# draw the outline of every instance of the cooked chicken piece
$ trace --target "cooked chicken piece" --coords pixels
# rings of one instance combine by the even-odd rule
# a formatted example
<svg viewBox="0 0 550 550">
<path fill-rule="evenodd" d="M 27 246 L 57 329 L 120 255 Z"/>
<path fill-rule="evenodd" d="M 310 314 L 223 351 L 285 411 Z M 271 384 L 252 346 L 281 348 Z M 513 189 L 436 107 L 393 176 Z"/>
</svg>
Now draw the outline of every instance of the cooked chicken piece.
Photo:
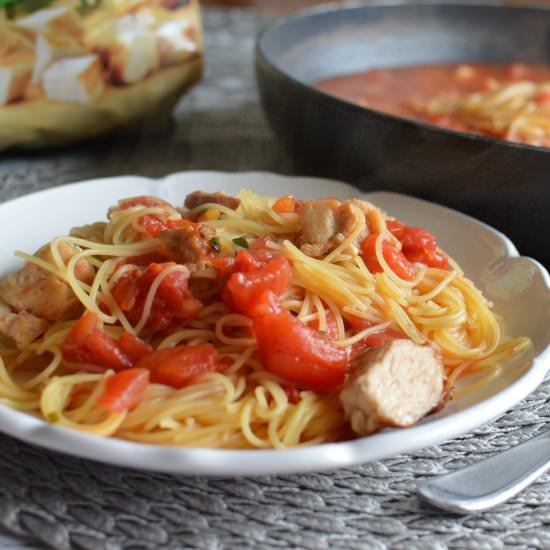
<svg viewBox="0 0 550 550">
<path fill-rule="evenodd" d="M 217 269 L 213 267 L 209 260 L 200 260 L 199 262 L 185 264 L 190 273 L 188 284 L 189 289 L 194 296 L 202 302 L 219 295 L 224 283 L 223 279 L 220 279 Z"/>
<path fill-rule="evenodd" d="M 200 191 L 198 191 L 188 194 L 183 205 L 190 210 L 207 203 L 213 203 L 221 205 L 233 210 L 236 210 L 240 204 L 240 199 L 235 197 L 229 196 L 222 192 L 208 193 Z"/>
<path fill-rule="evenodd" d="M 194 263 L 220 250 L 215 240 L 216 235 L 216 231 L 212 228 L 204 224 L 199 224 L 191 223 L 179 229 L 164 231 L 158 237 L 164 244 L 170 257 L 175 261 L 182 264 Z"/>
<path fill-rule="evenodd" d="M 309 256 L 316 257 L 323 256 L 347 238 L 359 221 L 358 216 L 363 214 L 364 208 L 358 205 L 363 201 L 352 200 L 342 203 L 335 199 L 319 199 L 321 200 L 301 201 L 298 205 L 298 210 L 300 229 L 298 240 L 298 244 L 303 252 Z M 365 232 L 358 236 L 357 242 L 364 236 Z"/>
<path fill-rule="evenodd" d="M 22 269 L 5 277 L 0 283 L 0 298 L 5 302 L 17 313 L 25 311 L 43 319 L 47 321 L 53 321 L 67 319 L 78 315 L 82 306 L 67 283 L 52 273 L 32 263 L 27 263 Z M 84 260 L 80 260 L 76 265 L 75 274 L 82 281 L 89 282 L 93 279 L 94 273 L 93 267 Z M 75 248 L 65 244 L 61 244 L 59 249 L 62 259 L 66 264 L 75 253 Z M 36 256 L 49 263 L 54 263 L 51 246 L 47 245 L 38 251 Z"/>
<path fill-rule="evenodd" d="M 0 340 L 6 339 L 9 345 L 14 344 L 17 348 L 22 349 L 31 343 L 45 332 L 48 326 L 48 322 L 31 314 L 24 311 L 19 313 L 14 313 L 10 307 L 4 302 L 0 300 Z"/>
<path fill-rule="evenodd" d="M 384 426 L 409 427 L 436 407 L 441 402 L 444 393 L 445 377 L 443 362 L 437 351 L 432 346 L 421 346 L 407 339 L 397 339 L 358 357 L 353 364 L 350 376 L 339 396 L 353 431 L 360 435 L 367 435 Z"/>
</svg>

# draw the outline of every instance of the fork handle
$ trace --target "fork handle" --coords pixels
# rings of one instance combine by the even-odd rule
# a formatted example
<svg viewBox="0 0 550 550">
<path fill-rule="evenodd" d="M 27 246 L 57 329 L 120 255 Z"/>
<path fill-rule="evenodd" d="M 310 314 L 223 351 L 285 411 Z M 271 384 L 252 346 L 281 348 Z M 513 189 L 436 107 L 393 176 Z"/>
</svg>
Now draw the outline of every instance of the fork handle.
<svg viewBox="0 0 550 550">
<path fill-rule="evenodd" d="M 545 433 L 487 459 L 451 473 L 443 475 L 422 483 L 417 488 L 418 494 L 429 503 L 439 508 L 460 514 L 484 511 L 505 501 L 518 493 L 550 468 L 550 431 Z"/>
</svg>

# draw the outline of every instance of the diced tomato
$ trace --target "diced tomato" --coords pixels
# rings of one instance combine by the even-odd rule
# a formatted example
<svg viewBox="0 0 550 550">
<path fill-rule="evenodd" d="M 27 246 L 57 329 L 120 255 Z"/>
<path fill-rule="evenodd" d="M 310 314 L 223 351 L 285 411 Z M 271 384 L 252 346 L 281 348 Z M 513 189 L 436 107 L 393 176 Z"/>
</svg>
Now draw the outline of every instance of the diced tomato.
<svg viewBox="0 0 550 550">
<path fill-rule="evenodd" d="M 235 258 L 230 256 L 219 255 L 221 256 L 215 256 L 210 259 L 209 260 L 211 264 L 218 272 L 220 277 L 224 277 L 234 272 Z"/>
<path fill-rule="evenodd" d="M 115 339 L 101 329 L 96 329 L 88 335 L 86 343 L 86 349 L 90 351 L 94 359 L 93 363 L 101 366 L 115 370 L 121 370 L 132 366 L 132 362 L 128 356 L 122 351 Z"/>
<path fill-rule="evenodd" d="M 74 369 L 87 370 L 103 370 L 107 369 L 122 370 L 132 366 L 132 361 L 122 350 L 117 341 L 103 330 L 97 316 L 91 312 L 86 312 L 73 326 L 63 342 L 61 348 L 64 363 Z"/>
<path fill-rule="evenodd" d="M 131 368 L 119 372 L 114 375 L 107 378 L 104 391 L 97 402 L 100 407 L 109 412 L 121 412 L 131 409 L 137 405 L 142 398 L 149 384 L 149 370 L 140 368 Z"/>
<path fill-rule="evenodd" d="M 448 258 L 444 253 L 436 249 L 432 250 L 426 249 L 414 249 L 407 251 L 407 258 L 412 262 L 419 262 L 431 267 L 447 270 L 448 268 Z"/>
<path fill-rule="evenodd" d="M 152 352 L 146 355 L 137 363 L 136 367 L 147 369 L 151 372 L 151 382 L 163 384 L 178 388 L 186 386 L 195 377 L 203 373 L 223 370 L 224 366 L 215 348 L 210 343 L 191 346 L 181 345 Z"/>
<path fill-rule="evenodd" d="M 403 246 L 403 250 L 406 255 L 407 250 L 423 249 L 434 250 L 436 247 L 436 237 L 425 229 L 417 227 L 406 227 L 404 230 L 403 236 L 399 239 Z"/>
<path fill-rule="evenodd" d="M 354 333 L 356 333 L 371 327 L 374 323 L 368 320 L 346 312 L 343 313 L 344 317 L 351 327 Z"/>
<path fill-rule="evenodd" d="M 412 262 L 420 262 L 430 267 L 434 267 L 444 269 L 448 269 L 448 260 L 445 254 L 437 249 L 437 242 L 435 236 L 425 229 L 417 227 L 405 227 L 404 234 L 401 240 L 403 246 L 402 251 L 408 260 Z"/>
<path fill-rule="evenodd" d="M 263 315 L 274 314 L 283 311 L 278 298 L 272 291 L 268 290 L 261 294 L 248 309 L 248 317 L 255 318 Z"/>
<path fill-rule="evenodd" d="M 384 240 L 382 244 L 382 252 L 385 260 L 392 271 L 400 278 L 407 281 L 413 280 L 415 276 L 414 269 L 403 253 L 400 252 L 391 242 Z M 381 272 L 382 268 L 378 260 L 376 253 L 376 246 L 377 234 L 370 234 L 361 243 L 361 255 L 368 269 L 373 273 Z"/>
<path fill-rule="evenodd" d="M 350 350 L 350 360 L 355 358 L 356 356 L 369 349 L 375 349 L 380 347 L 387 343 L 396 339 L 403 338 L 402 334 L 396 331 L 390 329 L 386 329 L 368 336 L 353 345 Z"/>
<path fill-rule="evenodd" d="M 536 103 L 541 106 L 548 106 L 550 103 L 550 90 L 545 90 L 547 91 L 542 91 L 537 94 L 535 98 Z"/>
<path fill-rule="evenodd" d="M 267 244 L 270 240 L 269 236 L 264 236 L 259 238 L 254 241 L 251 247 L 251 251 L 257 261 L 261 263 L 265 263 L 273 259 L 280 257 L 280 253 L 273 249 L 269 248 Z"/>
<path fill-rule="evenodd" d="M 419 262 L 431 267 L 443 269 L 448 269 L 448 258 L 444 253 L 437 249 L 437 241 L 434 235 L 424 228 L 407 226 L 396 220 L 388 220 L 386 223 L 389 231 L 402 243 L 402 254 L 411 262 Z"/>
<path fill-rule="evenodd" d="M 160 284 L 153 300 L 150 314 L 145 326 L 155 331 L 165 330 L 175 321 L 186 321 L 195 317 L 202 306 L 201 302 L 192 295 L 188 287 L 188 274 L 182 271 L 174 271 L 164 278 Z M 116 283 L 112 290 L 113 297 L 130 322 L 134 325 L 138 323 L 142 315 L 144 304 L 151 286 L 157 277 L 168 267 L 175 265 L 172 261 L 161 264 L 154 263 L 144 268 L 137 268 L 124 274 Z"/>
<path fill-rule="evenodd" d="M 131 334 L 125 332 L 118 338 L 118 343 L 119 347 L 126 356 L 129 357 L 133 364 L 137 363 L 143 356 L 153 351 L 152 347 L 141 339 Z"/>
<path fill-rule="evenodd" d="M 192 222 L 186 219 L 162 220 L 154 215 L 148 214 L 139 217 L 138 222 L 152 238 L 156 238 L 161 233 L 168 230 L 180 228 Z M 148 208 L 154 207 L 171 208 L 170 204 L 164 200 L 149 196 L 139 196 L 119 202 L 118 209 L 127 209 L 132 207 L 141 206 Z"/>
<path fill-rule="evenodd" d="M 145 230 L 151 237 L 156 238 L 161 233 L 167 230 L 167 228 L 163 222 L 155 216 L 151 215 L 146 215 L 138 217 L 138 224 L 144 228 Z"/>
<path fill-rule="evenodd" d="M 268 237 L 263 237 L 256 239 L 249 250 L 239 250 L 234 257 L 230 256 L 216 256 L 209 259 L 213 267 L 216 268 L 221 276 L 228 276 L 235 273 L 242 272 L 249 272 L 260 268 L 273 259 L 282 257 L 279 253 L 267 247 Z"/>
<path fill-rule="evenodd" d="M 338 389 L 344 382 L 347 359 L 347 352 L 319 334 L 318 331 L 297 320 L 289 311 L 282 310 L 277 313 L 273 313 L 253 318 L 253 329 L 257 342 L 259 354 L 265 369 L 289 381 L 309 389 L 320 391 L 330 391 Z"/>
<path fill-rule="evenodd" d="M 288 402 L 292 404 L 297 404 L 300 400 L 300 395 L 299 390 L 294 386 L 286 385 L 282 387 L 284 391 L 287 396 Z"/>
<path fill-rule="evenodd" d="M 100 323 L 96 314 L 90 311 L 86 311 L 81 317 L 73 326 L 65 339 L 63 346 L 67 346 L 68 340 L 75 347 L 79 347 L 85 345 L 86 342 L 89 335 L 100 327 Z"/>
<path fill-rule="evenodd" d="M 387 342 L 399 338 L 404 338 L 401 333 L 391 329 L 385 329 L 367 336 L 352 346 L 350 352 L 350 359 L 352 359 L 365 350 L 380 347 Z M 346 314 L 345 319 L 351 325 L 352 331 L 355 334 L 372 327 L 374 324 L 373 322 L 354 315 Z"/>
<path fill-rule="evenodd" d="M 262 267 L 251 271 L 234 273 L 230 278 L 225 287 L 224 297 L 227 304 L 230 308 L 246 315 L 250 315 L 255 303 L 265 291 L 271 291 L 277 295 L 281 295 L 288 287 L 291 276 L 291 270 L 288 262 L 283 256 L 270 261 Z"/>
<path fill-rule="evenodd" d="M 389 231 L 400 241 L 405 232 L 405 224 L 397 220 L 387 220 L 386 225 Z"/>
<path fill-rule="evenodd" d="M 165 231 L 170 230 L 180 229 L 190 224 L 190 220 L 185 219 L 165 220 L 160 219 L 154 215 L 143 215 L 138 218 L 138 224 L 142 226 L 151 237 L 155 238 Z"/>
<path fill-rule="evenodd" d="M 286 195 L 279 198 L 275 202 L 272 207 L 273 211 L 280 213 L 291 213 L 295 212 L 296 206 L 296 202 L 295 198 L 291 195 Z"/>
<path fill-rule="evenodd" d="M 172 230 L 179 229 L 186 226 L 191 224 L 192 222 L 190 220 L 186 219 L 169 219 L 164 222 L 167 228 L 167 229 Z M 197 225 L 201 225 L 199 224 L 194 224 Z"/>
<path fill-rule="evenodd" d="M 369 348 L 378 348 L 382 346 L 387 343 L 399 338 L 403 337 L 400 333 L 389 329 L 369 335 L 364 339 Z"/>
<path fill-rule="evenodd" d="M 247 273 L 261 268 L 263 264 L 258 260 L 256 258 L 252 253 L 245 250 L 241 250 L 237 252 L 235 258 L 235 262 L 233 266 L 233 272 L 242 272 Z"/>
<path fill-rule="evenodd" d="M 335 315 L 333 314 L 331 310 L 327 310 L 325 316 L 326 314 L 326 333 L 323 335 L 332 340 L 338 339 L 338 328 Z M 319 331 L 320 331 L 320 322 L 318 318 L 307 323 L 309 326 Z"/>
</svg>

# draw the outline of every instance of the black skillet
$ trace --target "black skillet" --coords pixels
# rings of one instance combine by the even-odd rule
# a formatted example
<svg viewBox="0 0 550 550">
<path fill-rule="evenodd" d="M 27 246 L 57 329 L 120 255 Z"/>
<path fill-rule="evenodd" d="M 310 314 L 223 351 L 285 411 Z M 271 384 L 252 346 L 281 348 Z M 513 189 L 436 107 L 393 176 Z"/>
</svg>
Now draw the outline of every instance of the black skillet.
<svg viewBox="0 0 550 550">
<path fill-rule="evenodd" d="M 422 197 L 459 209 L 489 223 L 506 233 L 522 252 L 550 264 L 550 149 L 531 147 L 439 128 L 366 109 L 327 95 L 312 88 L 311 83 L 327 77 L 379 67 L 467 61 L 508 63 L 514 61 L 550 64 L 550 11 L 544 8 L 438 4 L 390 5 L 385 4 L 305 12 L 278 22 L 259 34 L 256 53 L 256 70 L 262 104 L 273 131 L 291 154 L 297 170 L 304 174 L 331 177 L 347 181 L 365 190 L 392 190 Z"/>
</svg>

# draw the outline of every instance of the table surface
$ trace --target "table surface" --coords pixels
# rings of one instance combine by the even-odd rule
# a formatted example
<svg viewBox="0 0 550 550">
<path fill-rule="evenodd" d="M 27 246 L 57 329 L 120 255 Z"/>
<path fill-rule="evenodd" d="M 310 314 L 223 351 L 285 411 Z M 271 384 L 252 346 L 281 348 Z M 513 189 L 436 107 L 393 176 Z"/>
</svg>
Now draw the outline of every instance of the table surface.
<svg viewBox="0 0 550 550">
<path fill-rule="evenodd" d="M 0 549 L 45 548 L 117 549 L 182 548 L 217 549 L 273 548 L 335 549 L 392 548 L 405 550 L 459 548 L 550 548 L 550 477 L 545 476 L 508 503 L 491 512 L 460 517 L 438 512 L 420 502 L 415 494 L 416 482 L 483 458 L 542 432 L 550 414 L 547 398 L 550 385 L 547 381 L 530 397 L 487 426 L 440 445 L 355 468 L 317 474 L 263 477 L 249 480 L 178 476 L 144 473 L 52 453 L 0 435 L 0 528 Z M 270 133 L 259 107 L 253 73 L 253 49 L 255 32 L 273 16 L 246 9 L 231 10 L 205 8 L 207 64 L 204 79 L 177 107 L 173 128 L 163 135 L 148 139 L 149 127 L 124 139 L 118 138 L 63 150 L 54 150 L 36 154 L 5 155 L 0 165 L 0 202 L 41 189 L 83 179 L 124 174 L 159 176 L 175 171 L 197 169 L 238 171 L 263 170 L 292 174 L 291 164 Z"/>
</svg>

